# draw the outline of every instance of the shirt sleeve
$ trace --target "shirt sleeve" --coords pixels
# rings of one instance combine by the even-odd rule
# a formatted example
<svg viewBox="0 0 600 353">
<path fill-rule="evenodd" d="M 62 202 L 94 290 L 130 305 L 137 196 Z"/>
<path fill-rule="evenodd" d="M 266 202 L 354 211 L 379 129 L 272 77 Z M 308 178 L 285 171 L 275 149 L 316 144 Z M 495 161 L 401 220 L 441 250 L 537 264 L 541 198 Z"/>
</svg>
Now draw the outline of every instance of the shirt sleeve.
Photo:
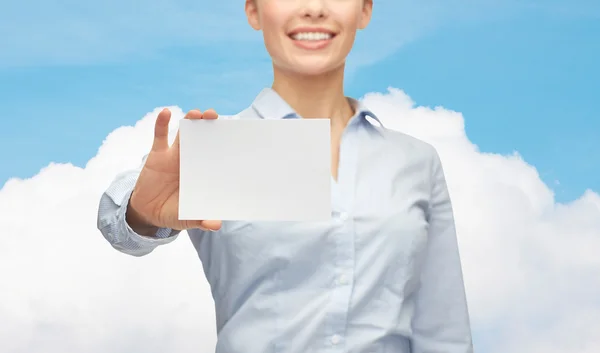
<svg viewBox="0 0 600 353">
<path fill-rule="evenodd" d="M 126 220 L 126 212 L 132 192 L 143 165 L 147 157 L 145 156 L 140 167 L 136 169 L 125 172 L 117 176 L 102 195 L 99 204 L 97 219 L 97 226 L 104 237 L 110 244 L 114 248 L 126 254 L 134 256 L 141 256 L 146 255 L 153 251 L 157 246 L 169 243 L 176 239 L 180 231 L 166 228 L 160 228 L 154 236 L 149 236 L 141 235 L 133 231 Z"/>
<path fill-rule="evenodd" d="M 432 163 L 431 200 L 427 216 L 429 225 L 429 238 L 422 270 L 420 287 L 417 292 L 415 313 L 413 324 L 412 353 L 473 353 L 473 348 L 471 330 L 455 226 L 453 211 L 441 162 L 435 149 Z"/>
</svg>

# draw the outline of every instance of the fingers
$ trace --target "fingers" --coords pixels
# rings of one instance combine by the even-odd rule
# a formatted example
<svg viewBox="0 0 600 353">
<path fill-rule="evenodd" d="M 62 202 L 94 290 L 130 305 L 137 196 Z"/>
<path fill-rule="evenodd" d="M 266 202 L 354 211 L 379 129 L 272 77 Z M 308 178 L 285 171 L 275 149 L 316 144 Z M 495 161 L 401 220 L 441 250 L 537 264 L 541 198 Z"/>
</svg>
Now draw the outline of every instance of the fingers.
<svg viewBox="0 0 600 353">
<path fill-rule="evenodd" d="M 154 138 L 152 148 L 153 151 L 158 151 L 168 149 L 169 147 L 168 139 L 169 125 L 171 114 L 170 110 L 165 108 L 158 115 L 155 124 L 154 134 Z"/>
<path fill-rule="evenodd" d="M 191 110 L 186 114 L 185 118 L 188 119 L 214 119 L 218 118 L 218 115 L 215 110 L 211 109 L 206 110 L 205 112 L 201 112 L 200 110 L 196 109 L 192 110 Z"/>
<path fill-rule="evenodd" d="M 195 120 L 196 119 L 202 119 L 203 117 L 203 113 L 199 110 L 195 109 L 189 111 L 184 118 L 187 119 Z"/>
<path fill-rule="evenodd" d="M 206 119 L 211 120 L 216 119 L 218 118 L 218 114 L 212 109 L 210 109 L 204 112 L 204 113 L 197 109 L 194 109 L 189 111 L 184 118 L 187 119 L 193 120 L 200 119 Z M 179 147 L 179 132 L 178 130 L 173 146 L 178 149 Z"/>
<path fill-rule="evenodd" d="M 211 109 L 209 109 L 205 111 L 203 115 L 203 119 L 209 119 L 207 120 L 217 119 L 218 117 L 218 115 L 215 110 Z"/>
</svg>

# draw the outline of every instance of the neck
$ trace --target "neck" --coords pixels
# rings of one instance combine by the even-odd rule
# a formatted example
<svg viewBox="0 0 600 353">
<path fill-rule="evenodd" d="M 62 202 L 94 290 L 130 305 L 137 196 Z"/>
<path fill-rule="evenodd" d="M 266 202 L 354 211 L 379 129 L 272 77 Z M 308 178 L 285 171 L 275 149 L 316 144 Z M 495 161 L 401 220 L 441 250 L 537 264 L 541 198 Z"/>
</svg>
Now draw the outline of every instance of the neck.
<svg viewBox="0 0 600 353">
<path fill-rule="evenodd" d="M 344 74 L 344 66 L 325 74 L 318 76 L 301 76 L 275 68 L 274 69 L 274 81 L 272 87 L 290 106 L 295 111 L 303 118 L 327 118 L 331 119 L 332 126 L 339 127 L 344 127 L 354 113 L 352 107 L 345 96 L 343 88 Z"/>
</svg>

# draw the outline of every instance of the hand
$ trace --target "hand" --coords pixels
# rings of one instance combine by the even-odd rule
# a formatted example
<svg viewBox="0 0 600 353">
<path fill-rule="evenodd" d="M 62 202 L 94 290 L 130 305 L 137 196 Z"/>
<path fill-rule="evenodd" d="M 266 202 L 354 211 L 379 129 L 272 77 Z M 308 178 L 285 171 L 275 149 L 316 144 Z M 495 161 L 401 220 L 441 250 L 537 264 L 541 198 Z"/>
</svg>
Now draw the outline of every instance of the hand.
<svg viewBox="0 0 600 353">
<path fill-rule="evenodd" d="M 128 223 L 135 229 L 134 223 L 140 228 L 152 229 L 159 228 L 169 228 L 179 230 L 194 228 L 201 228 L 207 230 L 218 230 L 221 226 L 221 221 L 202 220 L 194 221 L 182 221 L 178 220 L 179 195 L 180 152 L 179 143 L 179 131 L 173 144 L 169 147 L 168 136 L 168 129 L 171 113 L 168 109 L 164 109 L 157 117 L 155 125 L 155 134 L 152 148 L 148 156 L 134 188 L 129 204 L 130 206 L 127 212 Z M 198 110 L 190 110 L 185 119 L 217 119 L 219 115 L 213 110 L 208 110 L 203 113 Z"/>
</svg>

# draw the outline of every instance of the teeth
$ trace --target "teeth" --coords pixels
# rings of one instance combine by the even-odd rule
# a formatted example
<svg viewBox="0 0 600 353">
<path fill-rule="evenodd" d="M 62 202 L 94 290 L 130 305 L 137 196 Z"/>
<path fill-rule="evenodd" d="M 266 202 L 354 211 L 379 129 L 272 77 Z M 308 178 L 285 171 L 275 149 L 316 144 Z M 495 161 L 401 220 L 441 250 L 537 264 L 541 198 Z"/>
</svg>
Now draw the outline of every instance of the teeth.
<svg viewBox="0 0 600 353">
<path fill-rule="evenodd" d="M 333 36 L 329 33 L 315 32 L 304 32 L 300 33 L 297 33 L 292 36 L 294 40 L 312 41 L 327 40 L 331 38 Z"/>
</svg>

